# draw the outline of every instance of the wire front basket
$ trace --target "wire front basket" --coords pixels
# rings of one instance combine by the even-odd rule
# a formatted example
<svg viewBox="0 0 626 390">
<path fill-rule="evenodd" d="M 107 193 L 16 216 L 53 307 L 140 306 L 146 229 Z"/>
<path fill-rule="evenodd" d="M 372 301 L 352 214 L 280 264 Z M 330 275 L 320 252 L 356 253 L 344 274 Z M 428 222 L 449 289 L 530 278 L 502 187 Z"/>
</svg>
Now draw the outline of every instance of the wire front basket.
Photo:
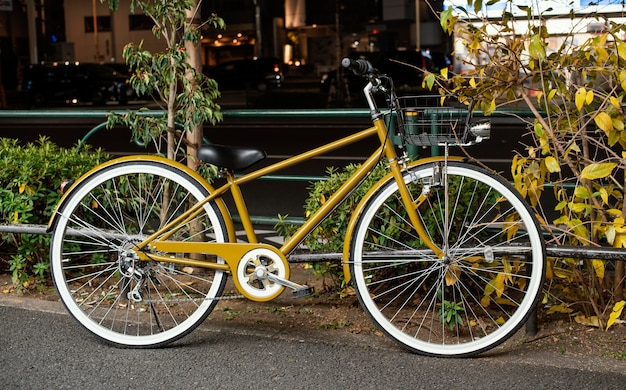
<svg viewBox="0 0 626 390">
<path fill-rule="evenodd" d="M 455 96 L 423 95 L 425 96 L 411 96 L 399 97 L 398 122 L 400 130 L 404 135 L 405 140 L 410 144 L 418 146 L 446 145 L 469 145 L 479 142 L 484 138 L 488 138 L 489 134 L 475 134 L 471 131 L 472 127 L 472 113 L 473 105 L 471 100 L 461 100 Z"/>
</svg>

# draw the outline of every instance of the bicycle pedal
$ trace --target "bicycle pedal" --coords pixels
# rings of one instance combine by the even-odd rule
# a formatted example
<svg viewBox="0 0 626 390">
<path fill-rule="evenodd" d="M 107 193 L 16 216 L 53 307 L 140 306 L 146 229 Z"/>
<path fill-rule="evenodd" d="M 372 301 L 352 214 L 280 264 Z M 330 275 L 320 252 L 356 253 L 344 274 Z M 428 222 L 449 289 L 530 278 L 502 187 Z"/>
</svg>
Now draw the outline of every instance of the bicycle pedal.
<svg viewBox="0 0 626 390">
<path fill-rule="evenodd" d="M 315 292 L 314 287 L 308 286 L 303 286 L 302 288 L 294 289 L 292 292 L 292 297 L 295 298 L 299 298 L 311 295 Z"/>
</svg>

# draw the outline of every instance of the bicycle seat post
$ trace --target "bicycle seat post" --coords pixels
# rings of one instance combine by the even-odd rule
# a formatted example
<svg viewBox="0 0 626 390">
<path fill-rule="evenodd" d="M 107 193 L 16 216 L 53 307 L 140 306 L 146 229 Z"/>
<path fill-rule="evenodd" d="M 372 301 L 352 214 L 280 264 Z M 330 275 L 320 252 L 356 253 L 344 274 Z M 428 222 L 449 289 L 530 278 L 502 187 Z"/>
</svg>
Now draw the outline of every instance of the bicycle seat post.
<svg viewBox="0 0 626 390">
<path fill-rule="evenodd" d="M 220 175 L 227 181 L 230 188 L 231 195 L 235 204 L 236 209 L 238 213 L 249 243 L 258 243 L 258 240 L 246 206 L 244 198 L 233 171 L 223 167 L 220 171 Z"/>
</svg>

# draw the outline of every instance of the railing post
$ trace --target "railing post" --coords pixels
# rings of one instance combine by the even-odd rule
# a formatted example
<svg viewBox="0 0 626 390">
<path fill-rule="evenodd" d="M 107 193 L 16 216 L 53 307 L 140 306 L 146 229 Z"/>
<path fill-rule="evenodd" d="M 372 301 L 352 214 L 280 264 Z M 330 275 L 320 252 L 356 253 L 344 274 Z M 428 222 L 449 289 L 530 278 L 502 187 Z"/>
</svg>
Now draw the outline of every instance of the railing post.
<svg viewBox="0 0 626 390">
<path fill-rule="evenodd" d="M 439 133 L 438 120 L 438 114 L 433 112 L 430 116 L 431 130 L 431 134 L 433 139 L 434 139 L 438 138 L 436 137 Z M 440 150 L 439 146 L 435 141 L 431 147 L 431 156 L 439 156 L 440 154 Z"/>
<path fill-rule="evenodd" d="M 406 123 L 405 124 L 407 136 L 412 137 L 410 136 L 416 134 L 417 128 L 418 128 L 416 122 L 418 113 L 414 111 L 405 111 L 405 119 Z M 406 147 L 408 156 L 412 160 L 416 160 L 419 156 L 419 147 L 408 142 Z"/>
</svg>

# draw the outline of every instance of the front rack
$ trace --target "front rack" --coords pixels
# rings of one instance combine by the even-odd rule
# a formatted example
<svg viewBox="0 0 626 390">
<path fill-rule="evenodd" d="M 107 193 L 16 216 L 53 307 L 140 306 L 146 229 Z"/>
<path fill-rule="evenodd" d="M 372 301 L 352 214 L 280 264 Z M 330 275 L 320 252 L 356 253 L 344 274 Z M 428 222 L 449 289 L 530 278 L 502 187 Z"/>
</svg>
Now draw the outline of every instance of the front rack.
<svg viewBox="0 0 626 390">
<path fill-rule="evenodd" d="M 452 146 L 456 145 L 465 146 L 474 144 L 490 137 L 490 125 L 488 121 L 472 122 L 473 101 L 462 101 L 457 96 L 424 95 L 422 96 L 407 96 L 398 98 L 399 106 L 397 111 L 400 117 L 398 121 L 399 130 L 403 133 L 406 141 L 410 144 L 418 146 L 448 145 Z"/>
</svg>

